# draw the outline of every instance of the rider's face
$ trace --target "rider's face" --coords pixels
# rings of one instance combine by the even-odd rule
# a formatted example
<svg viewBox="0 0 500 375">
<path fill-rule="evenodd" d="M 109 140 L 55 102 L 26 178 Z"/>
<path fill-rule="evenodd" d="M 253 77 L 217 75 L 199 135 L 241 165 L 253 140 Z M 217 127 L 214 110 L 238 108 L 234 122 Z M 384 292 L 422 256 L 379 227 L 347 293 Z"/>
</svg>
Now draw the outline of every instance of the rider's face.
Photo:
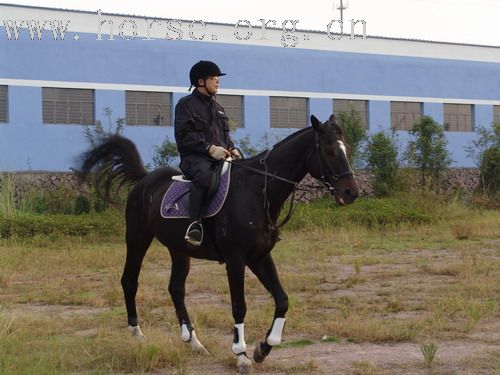
<svg viewBox="0 0 500 375">
<path fill-rule="evenodd" d="M 204 87 L 206 89 L 206 93 L 211 95 L 215 95 L 218 91 L 220 79 L 218 76 L 210 76 L 212 77 L 207 77 L 204 81 L 205 84 Z"/>
</svg>

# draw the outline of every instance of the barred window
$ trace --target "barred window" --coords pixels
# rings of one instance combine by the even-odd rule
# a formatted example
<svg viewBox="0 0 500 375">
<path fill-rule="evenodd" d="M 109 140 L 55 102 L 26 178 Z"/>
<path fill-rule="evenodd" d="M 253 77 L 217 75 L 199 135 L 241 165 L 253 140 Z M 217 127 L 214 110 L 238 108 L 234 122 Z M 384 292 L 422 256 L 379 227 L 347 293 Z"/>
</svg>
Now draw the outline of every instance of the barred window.
<svg viewBox="0 0 500 375">
<path fill-rule="evenodd" d="M 412 130 L 414 124 L 419 121 L 422 115 L 422 102 L 409 102 L 391 101 L 391 125 L 392 129 L 399 130 Z"/>
<path fill-rule="evenodd" d="M 0 85 L 0 123 L 7 123 L 8 121 L 8 87 L 5 85 Z"/>
<path fill-rule="evenodd" d="M 368 102 L 365 100 L 336 99 L 335 99 L 333 101 L 333 111 L 337 114 L 341 112 L 345 112 L 349 113 L 353 110 L 360 116 L 362 125 L 366 130 L 368 127 L 368 113 L 367 106 Z"/>
<path fill-rule="evenodd" d="M 126 125 L 144 125 L 167 126 L 172 126 L 172 104 L 171 93 L 165 92 L 131 91 L 126 91 Z"/>
<path fill-rule="evenodd" d="M 496 123 L 500 123 L 500 105 L 494 105 L 493 108 L 494 113 L 493 114 L 493 122 Z"/>
<path fill-rule="evenodd" d="M 285 97 L 270 97 L 270 125 L 274 128 L 304 128 L 307 124 L 307 98 Z"/>
<path fill-rule="evenodd" d="M 42 90 L 42 101 L 43 123 L 48 124 L 73 124 L 90 125 L 94 124 L 94 90 L 88 89 L 58 88 L 44 88 Z"/>
<path fill-rule="evenodd" d="M 447 131 L 465 131 L 465 132 L 473 130 L 473 116 L 472 105 L 468 104 L 452 104 L 444 103 L 444 129 Z"/>
<path fill-rule="evenodd" d="M 216 99 L 218 103 L 224 107 L 225 113 L 229 120 L 229 124 L 230 128 L 240 128 L 244 127 L 243 120 L 243 97 L 240 95 L 217 95 Z"/>
</svg>

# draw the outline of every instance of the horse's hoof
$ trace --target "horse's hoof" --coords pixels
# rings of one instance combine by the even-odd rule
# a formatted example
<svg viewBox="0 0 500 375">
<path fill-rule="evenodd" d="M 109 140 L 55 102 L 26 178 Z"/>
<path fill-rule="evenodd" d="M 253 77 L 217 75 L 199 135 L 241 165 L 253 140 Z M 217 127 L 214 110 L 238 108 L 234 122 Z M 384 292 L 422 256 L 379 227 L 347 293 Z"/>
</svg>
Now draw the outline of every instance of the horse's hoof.
<svg viewBox="0 0 500 375">
<path fill-rule="evenodd" d="M 196 352 L 204 354 L 210 354 L 207 349 L 203 346 L 199 340 L 198 340 L 194 331 L 192 331 L 192 333 L 190 341 L 191 347 L 193 352 Z"/>
<path fill-rule="evenodd" d="M 261 342 L 256 345 L 254 353 L 254 359 L 256 363 L 262 363 L 264 360 L 269 354 L 272 348 L 267 342 Z"/>
<path fill-rule="evenodd" d="M 128 329 L 129 331 L 132 335 L 133 336 L 140 341 L 145 341 L 146 339 L 139 325 L 135 326 L 130 326 L 129 324 Z"/>
<path fill-rule="evenodd" d="M 240 374 L 250 374 L 252 369 L 252 364 L 251 360 L 247 357 L 245 353 L 243 353 L 238 355 L 237 366 L 237 372 Z"/>
<path fill-rule="evenodd" d="M 262 344 L 258 343 L 255 348 L 253 357 L 255 362 L 257 363 L 261 363 L 264 361 L 265 357 L 262 352 L 261 349 L 261 345 Z"/>
</svg>

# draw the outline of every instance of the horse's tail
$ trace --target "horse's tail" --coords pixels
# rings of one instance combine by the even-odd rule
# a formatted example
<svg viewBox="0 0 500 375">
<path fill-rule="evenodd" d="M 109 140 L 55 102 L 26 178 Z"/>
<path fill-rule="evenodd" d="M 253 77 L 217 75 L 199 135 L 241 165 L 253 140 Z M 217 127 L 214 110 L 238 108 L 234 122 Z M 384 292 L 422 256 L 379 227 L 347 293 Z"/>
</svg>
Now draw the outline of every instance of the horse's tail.
<svg viewBox="0 0 500 375">
<path fill-rule="evenodd" d="M 108 199 L 113 188 L 117 193 L 123 185 L 134 185 L 149 173 L 145 168 L 139 153 L 134 143 L 130 140 L 119 135 L 112 135 L 102 138 L 99 142 L 97 146 L 82 154 L 79 164 L 79 167 L 76 172 L 81 182 L 88 180 L 90 173 L 95 171 L 95 188 Z"/>
</svg>

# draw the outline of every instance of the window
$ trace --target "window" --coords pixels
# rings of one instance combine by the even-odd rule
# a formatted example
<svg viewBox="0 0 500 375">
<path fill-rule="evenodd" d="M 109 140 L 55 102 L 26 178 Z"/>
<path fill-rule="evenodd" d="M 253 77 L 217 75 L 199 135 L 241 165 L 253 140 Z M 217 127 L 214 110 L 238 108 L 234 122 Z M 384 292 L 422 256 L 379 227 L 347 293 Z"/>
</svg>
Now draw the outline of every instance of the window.
<svg viewBox="0 0 500 375">
<path fill-rule="evenodd" d="M 166 92 L 126 91 L 126 125 L 148 125 L 163 126 L 172 125 L 172 106 L 171 93 Z"/>
<path fill-rule="evenodd" d="M 222 105 L 229 120 L 230 128 L 239 128 L 243 127 L 243 97 L 239 95 L 217 95 L 216 99 L 218 103 Z"/>
<path fill-rule="evenodd" d="M 391 125 L 392 129 L 399 130 L 411 130 L 415 122 L 419 121 L 422 115 L 422 103 L 418 102 L 407 102 L 391 101 Z"/>
<path fill-rule="evenodd" d="M 7 123 L 8 121 L 8 87 L 4 85 L 0 85 L 0 123 Z"/>
<path fill-rule="evenodd" d="M 493 122 L 496 123 L 500 123 L 500 105 L 494 105 L 493 108 L 494 112 L 493 117 Z"/>
<path fill-rule="evenodd" d="M 333 111 L 337 114 L 341 112 L 350 112 L 353 110 L 360 116 L 362 124 L 366 130 L 368 127 L 367 104 L 367 100 L 359 100 L 337 99 L 333 99 Z"/>
<path fill-rule="evenodd" d="M 90 125 L 94 124 L 94 91 L 90 89 L 54 88 L 42 88 L 43 114 L 43 123 L 48 124 L 73 124 Z"/>
<path fill-rule="evenodd" d="M 472 105 L 466 104 L 444 104 L 444 129 L 447 131 L 473 131 Z"/>
<path fill-rule="evenodd" d="M 270 123 L 272 128 L 304 128 L 307 124 L 307 98 L 283 97 L 270 97 Z"/>
</svg>

